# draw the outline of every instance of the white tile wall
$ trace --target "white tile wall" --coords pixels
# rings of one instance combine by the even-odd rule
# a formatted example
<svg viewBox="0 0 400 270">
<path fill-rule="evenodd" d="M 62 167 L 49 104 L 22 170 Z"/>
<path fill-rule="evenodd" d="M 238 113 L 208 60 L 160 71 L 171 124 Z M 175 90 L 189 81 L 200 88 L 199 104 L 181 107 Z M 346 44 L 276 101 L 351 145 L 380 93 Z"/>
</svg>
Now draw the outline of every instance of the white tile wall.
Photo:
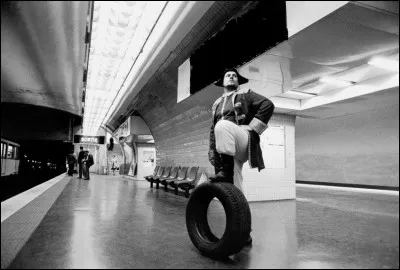
<svg viewBox="0 0 400 270">
<path fill-rule="evenodd" d="M 295 134 L 295 116 L 292 116 L 276 114 L 271 119 L 269 123 L 270 126 L 283 126 L 284 134 L 284 166 L 278 166 L 275 163 L 265 162 L 266 168 L 260 172 L 256 169 L 250 169 L 248 163 L 245 163 L 243 167 L 243 183 L 244 193 L 248 201 L 264 201 L 275 200 L 294 199 L 296 195 L 295 188 Z M 275 149 L 270 145 L 268 145 L 267 136 L 261 136 L 260 140 L 264 140 L 265 150 L 272 151 L 272 150 L 281 151 L 280 149 Z M 268 153 L 263 152 L 264 160 L 266 161 L 266 157 L 274 159 L 274 152 Z M 276 153 L 275 157 L 280 154 Z"/>
</svg>

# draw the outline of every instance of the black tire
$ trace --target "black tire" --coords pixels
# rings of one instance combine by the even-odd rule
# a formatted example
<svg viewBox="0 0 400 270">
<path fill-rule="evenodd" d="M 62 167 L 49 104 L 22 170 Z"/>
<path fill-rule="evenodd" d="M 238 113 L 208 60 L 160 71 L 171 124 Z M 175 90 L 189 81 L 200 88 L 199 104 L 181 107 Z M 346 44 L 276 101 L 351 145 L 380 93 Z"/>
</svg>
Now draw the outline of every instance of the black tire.
<svg viewBox="0 0 400 270">
<path fill-rule="evenodd" d="M 229 183 L 213 183 L 207 182 L 198 186 L 192 193 L 188 202 L 186 210 L 186 225 L 191 240 L 200 252 L 207 256 L 214 258 L 224 258 L 237 253 L 243 248 L 250 235 L 251 227 L 251 214 L 249 205 L 243 193 L 235 186 Z M 226 216 L 226 222 L 225 231 L 220 240 L 212 233 L 208 223 L 207 214 L 207 210 L 211 201 L 215 197 L 220 201 L 224 208 Z"/>
</svg>

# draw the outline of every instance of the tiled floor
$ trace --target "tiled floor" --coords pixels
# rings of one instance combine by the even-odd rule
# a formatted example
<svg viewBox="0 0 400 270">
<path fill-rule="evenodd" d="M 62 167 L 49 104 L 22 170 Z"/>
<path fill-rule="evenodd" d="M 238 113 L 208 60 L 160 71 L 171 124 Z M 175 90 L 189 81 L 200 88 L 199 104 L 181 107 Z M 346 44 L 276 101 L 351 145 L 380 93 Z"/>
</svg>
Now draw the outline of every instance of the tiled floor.
<svg viewBox="0 0 400 270">
<path fill-rule="evenodd" d="M 148 183 L 120 177 L 92 175 L 90 181 L 73 179 L 61 194 L 31 237 L 12 263 L 10 268 L 216 268 L 220 269 L 235 268 L 399 268 L 399 196 L 307 188 L 302 187 L 297 189 L 297 200 L 251 203 L 253 247 L 247 247 L 237 254 L 224 261 L 217 261 L 200 255 L 188 237 L 185 222 L 185 212 L 187 199 L 164 191 L 150 188 Z M 218 215 L 222 212 L 215 202 L 212 221 L 221 223 L 224 218 Z"/>
</svg>

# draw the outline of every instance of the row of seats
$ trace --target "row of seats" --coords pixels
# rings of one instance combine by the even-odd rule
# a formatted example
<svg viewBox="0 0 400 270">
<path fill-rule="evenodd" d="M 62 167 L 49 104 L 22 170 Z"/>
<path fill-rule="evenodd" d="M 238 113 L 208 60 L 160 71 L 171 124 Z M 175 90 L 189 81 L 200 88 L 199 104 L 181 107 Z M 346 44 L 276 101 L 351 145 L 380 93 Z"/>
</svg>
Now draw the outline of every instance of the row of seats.
<svg viewBox="0 0 400 270">
<path fill-rule="evenodd" d="M 150 187 L 153 188 L 153 184 L 155 183 L 158 190 L 161 183 L 164 187 L 164 191 L 168 191 L 168 186 L 172 187 L 177 195 L 179 188 L 185 192 L 185 197 L 189 197 L 190 193 L 188 192 L 192 189 L 195 188 L 200 178 L 198 174 L 199 167 L 194 166 L 189 169 L 189 167 L 182 167 L 178 166 L 174 167 L 170 166 L 156 166 L 156 167 L 152 175 L 146 176 L 145 179 L 150 183 Z"/>
</svg>

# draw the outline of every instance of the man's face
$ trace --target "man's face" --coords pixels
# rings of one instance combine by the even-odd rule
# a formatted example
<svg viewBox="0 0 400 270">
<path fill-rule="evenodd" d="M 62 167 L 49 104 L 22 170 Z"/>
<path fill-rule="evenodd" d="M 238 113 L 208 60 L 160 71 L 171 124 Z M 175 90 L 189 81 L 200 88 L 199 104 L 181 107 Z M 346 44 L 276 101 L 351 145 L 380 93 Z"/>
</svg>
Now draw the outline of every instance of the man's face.
<svg viewBox="0 0 400 270">
<path fill-rule="evenodd" d="M 237 89 L 238 85 L 239 86 L 238 82 L 238 78 L 236 72 L 232 71 L 229 71 L 225 73 L 223 83 L 224 87 L 229 88 Z"/>
</svg>

